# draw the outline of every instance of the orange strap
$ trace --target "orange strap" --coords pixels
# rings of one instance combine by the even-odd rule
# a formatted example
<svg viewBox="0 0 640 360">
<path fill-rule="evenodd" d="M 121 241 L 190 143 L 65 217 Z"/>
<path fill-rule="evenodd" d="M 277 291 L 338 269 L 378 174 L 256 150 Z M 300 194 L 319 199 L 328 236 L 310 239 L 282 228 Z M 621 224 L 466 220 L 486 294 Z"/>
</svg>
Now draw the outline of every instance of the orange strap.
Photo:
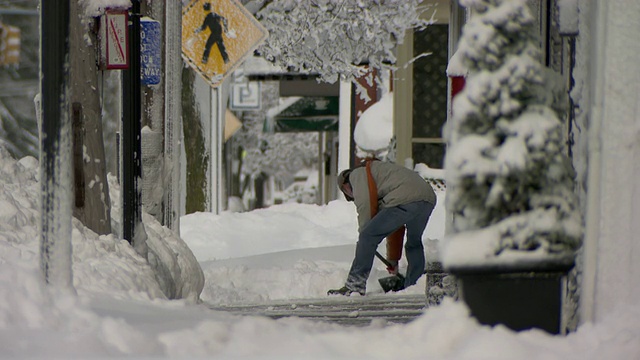
<svg viewBox="0 0 640 360">
<path fill-rule="evenodd" d="M 402 248 L 405 230 L 405 226 L 403 225 L 391 234 L 387 236 L 386 251 L 387 249 L 387 259 L 390 261 L 399 261 L 402 256 Z M 369 193 L 370 200 L 371 218 L 372 218 L 378 213 L 378 205 L 377 186 L 371 172 L 371 165 L 372 159 L 367 159 L 365 165 L 367 174 Z"/>
<path fill-rule="evenodd" d="M 372 159 L 367 159 L 365 164 L 367 175 L 369 192 L 370 202 L 370 212 L 371 210 L 370 217 L 373 218 L 377 214 L 378 210 L 377 186 L 371 172 L 371 165 Z"/>
</svg>

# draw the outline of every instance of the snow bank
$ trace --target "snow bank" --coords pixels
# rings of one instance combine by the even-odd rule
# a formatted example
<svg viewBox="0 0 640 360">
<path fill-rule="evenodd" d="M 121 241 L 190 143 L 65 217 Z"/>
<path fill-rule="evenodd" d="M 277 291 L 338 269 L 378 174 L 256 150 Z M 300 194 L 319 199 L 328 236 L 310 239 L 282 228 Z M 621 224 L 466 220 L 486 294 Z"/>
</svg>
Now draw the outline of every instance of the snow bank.
<svg viewBox="0 0 640 360">
<path fill-rule="evenodd" d="M 113 235 L 99 235 L 82 225 L 76 218 L 72 221 L 73 284 L 78 293 L 89 294 L 108 294 L 112 297 L 145 299 L 166 298 L 186 298 L 196 302 L 204 284 L 203 274 L 195 258 L 184 242 L 169 230 L 161 226 L 151 217 L 145 214 L 145 219 L 154 268 L 143 258 L 139 256 L 127 241 L 121 240 Z M 13 269 L 2 274 L 12 274 L 2 288 L 8 294 L 19 292 L 17 278 L 32 284 L 31 289 L 36 295 L 46 290 L 37 288 L 42 285 L 38 279 L 42 276 L 39 272 L 39 234 L 38 229 L 40 216 L 38 207 L 40 188 L 37 180 L 39 168 L 38 161 L 30 156 L 19 161 L 13 160 L 6 151 L 0 151 L 0 259 L 1 265 Z M 20 312 L 10 307 L 0 317 L 19 316 Z M 28 296 L 35 301 L 32 307 L 39 307 L 42 296 Z M 163 274 L 157 275 L 158 269 L 169 269 Z M 118 193 L 111 193 L 112 199 L 118 199 Z M 111 177 L 111 186 L 118 190 Z M 7 303 L 11 303 L 6 297 L 0 296 Z M 32 315 L 25 314 L 25 322 Z M 165 281 L 161 285 L 155 278 Z"/>
</svg>

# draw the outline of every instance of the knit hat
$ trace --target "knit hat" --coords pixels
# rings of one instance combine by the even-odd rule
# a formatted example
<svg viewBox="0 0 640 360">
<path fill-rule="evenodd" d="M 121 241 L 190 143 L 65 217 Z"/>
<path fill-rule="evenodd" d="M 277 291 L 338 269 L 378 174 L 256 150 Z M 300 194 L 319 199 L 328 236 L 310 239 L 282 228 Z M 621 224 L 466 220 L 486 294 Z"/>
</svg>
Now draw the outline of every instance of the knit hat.
<svg viewBox="0 0 640 360">
<path fill-rule="evenodd" d="M 350 169 L 346 169 L 339 173 L 339 174 L 337 177 L 337 184 L 339 188 L 345 183 L 348 183 L 349 181 L 349 175 L 352 170 Z"/>
<path fill-rule="evenodd" d="M 353 169 L 346 169 L 339 173 L 337 177 L 337 184 L 338 188 L 342 191 L 348 201 L 353 201 L 353 198 L 344 192 L 342 187 L 345 183 L 349 183 L 349 176 L 352 170 Z"/>
</svg>

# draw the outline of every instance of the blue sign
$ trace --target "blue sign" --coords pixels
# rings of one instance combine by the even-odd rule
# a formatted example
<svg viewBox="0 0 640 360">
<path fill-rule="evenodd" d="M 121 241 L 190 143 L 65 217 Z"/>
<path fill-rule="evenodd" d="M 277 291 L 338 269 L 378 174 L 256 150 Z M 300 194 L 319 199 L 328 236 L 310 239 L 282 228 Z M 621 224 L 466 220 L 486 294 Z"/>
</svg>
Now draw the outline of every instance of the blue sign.
<svg viewBox="0 0 640 360">
<path fill-rule="evenodd" d="M 146 17 L 141 19 L 141 82 L 145 85 L 156 85 L 160 83 L 162 71 L 162 53 L 161 44 L 162 42 L 160 22 Z"/>
</svg>

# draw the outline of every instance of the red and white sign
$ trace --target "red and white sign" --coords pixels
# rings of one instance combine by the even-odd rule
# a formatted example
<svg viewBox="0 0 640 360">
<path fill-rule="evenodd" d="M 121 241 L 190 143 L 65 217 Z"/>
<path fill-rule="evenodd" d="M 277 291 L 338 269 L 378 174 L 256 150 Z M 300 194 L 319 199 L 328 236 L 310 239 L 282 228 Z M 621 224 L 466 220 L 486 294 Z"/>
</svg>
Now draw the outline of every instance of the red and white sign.
<svg viewBox="0 0 640 360">
<path fill-rule="evenodd" d="M 103 67 L 107 69 L 127 69 L 129 66 L 128 43 L 128 15 L 127 11 L 119 10 L 107 10 L 105 14 L 101 18 L 101 24 L 100 28 L 102 57 L 103 63 Z"/>
</svg>

